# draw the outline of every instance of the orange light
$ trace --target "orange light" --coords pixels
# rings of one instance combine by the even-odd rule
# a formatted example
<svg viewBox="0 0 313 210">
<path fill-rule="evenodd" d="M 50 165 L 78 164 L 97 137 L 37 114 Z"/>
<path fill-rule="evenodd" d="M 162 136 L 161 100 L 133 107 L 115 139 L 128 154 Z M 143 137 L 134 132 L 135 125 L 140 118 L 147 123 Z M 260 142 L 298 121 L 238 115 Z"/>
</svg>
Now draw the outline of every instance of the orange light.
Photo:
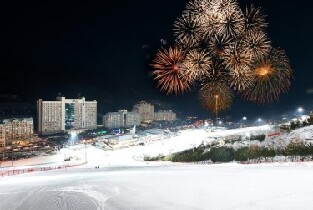
<svg viewBox="0 0 313 210">
<path fill-rule="evenodd" d="M 258 68 L 256 71 L 257 75 L 264 76 L 268 75 L 269 73 L 270 75 L 271 70 L 270 66 L 265 66 Z"/>
</svg>

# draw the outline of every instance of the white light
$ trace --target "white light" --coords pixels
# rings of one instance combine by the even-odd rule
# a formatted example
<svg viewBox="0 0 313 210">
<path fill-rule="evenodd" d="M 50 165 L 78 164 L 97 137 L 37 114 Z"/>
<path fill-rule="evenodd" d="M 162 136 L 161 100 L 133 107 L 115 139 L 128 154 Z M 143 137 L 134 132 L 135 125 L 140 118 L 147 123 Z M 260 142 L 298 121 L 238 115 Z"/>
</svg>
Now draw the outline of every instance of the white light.
<svg viewBox="0 0 313 210">
<path fill-rule="evenodd" d="M 258 122 L 261 122 L 263 120 L 260 118 L 258 118 Z"/>
<path fill-rule="evenodd" d="M 300 107 L 296 110 L 301 113 L 305 110 L 301 107 Z"/>
<path fill-rule="evenodd" d="M 243 120 L 247 120 L 247 117 L 243 117 Z"/>
</svg>

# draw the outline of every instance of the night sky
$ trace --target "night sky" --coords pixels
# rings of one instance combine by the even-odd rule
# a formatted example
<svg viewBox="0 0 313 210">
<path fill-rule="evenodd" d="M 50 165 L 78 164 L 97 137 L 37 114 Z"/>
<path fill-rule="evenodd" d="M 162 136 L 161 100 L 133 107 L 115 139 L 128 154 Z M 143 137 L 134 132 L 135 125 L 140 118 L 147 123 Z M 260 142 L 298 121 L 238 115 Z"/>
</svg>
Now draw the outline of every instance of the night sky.
<svg viewBox="0 0 313 210">
<path fill-rule="evenodd" d="M 83 1 L 52 1 L 9 1 L 1 4 L 0 65 L 1 70 L 0 85 L 0 96 L 2 101 L 13 100 L 35 104 L 37 99 L 52 100 L 60 93 L 69 98 L 76 97 L 78 93 L 90 100 L 97 100 L 99 105 L 99 112 L 104 114 L 109 111 L 115 111 L 121 108 L 130 109 L 134 103 L 140 100 L 146 100 L 161 104 L 160 108 L 170 108 L 182 114 L 200 114 L 206 117 L 211 115 L 199 106 L 197 98 L 197 88 L 182 96 L 166 96 L 157 89 L 150 75 L 151 69 L 149 64 L 160 46 L 169 46 L 173 44 L 173 22 L 179 16 L 188 1 L 182 0 Z M 250 118 L 280 115 L 295 109 L 301 104 L 307 110 L 313 109 L 312 97 L 308 90 L 313 87 L 313 58 L 312 54 L 313 42 L 313 13 L 310 6 L 311 0 L 285 0 L 281 1 L 265 0 L 246 0 L 239 1 L 242 8 L 251 3 L 257 6 L 261 6 L 267 16 L 268 28 L 268 35 L 274 47 L 280 47 L 286 51 L 294 71 L 292 84 L 289 92 L 281 97 L 279 101 L 269 105 L 257 105 L 241 100 L 239 95 L 235 100 L 231 109 L 222 116 L 238 119 L 245 115 Z"/>
</svg>

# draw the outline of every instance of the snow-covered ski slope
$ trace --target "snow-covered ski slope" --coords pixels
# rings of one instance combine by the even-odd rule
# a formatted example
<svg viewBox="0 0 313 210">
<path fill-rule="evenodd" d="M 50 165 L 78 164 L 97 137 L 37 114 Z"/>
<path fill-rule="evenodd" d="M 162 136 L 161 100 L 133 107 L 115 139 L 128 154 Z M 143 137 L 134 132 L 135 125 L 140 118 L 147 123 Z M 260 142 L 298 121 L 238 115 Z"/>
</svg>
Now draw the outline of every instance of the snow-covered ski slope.
<svg viewBox="0 0 313 210">
<path fill-rule="evenodd" d="M 0 210 L 49 210 L 86 209 L 90 210 L 111 209 L 157 210 L 161 209 L 178 210 L 207 209 L 205 210 L 225 209 L 234 210 L 273 209 L 277 210 L 296 209 L 307 210 L 312 209 L 313 202 L 312 198 L 313 194 L 313 168 L 311 163 L 282 164 L 242 165 L 232 163 L 217 165 L 190 165 L 182 164 L 159 166 L 107 166 L 97 169 L 93 167 L 87 168 L 74 168 L 43 172 L 38 172 L 9 177 L 0 178 Z"/>
</svg>

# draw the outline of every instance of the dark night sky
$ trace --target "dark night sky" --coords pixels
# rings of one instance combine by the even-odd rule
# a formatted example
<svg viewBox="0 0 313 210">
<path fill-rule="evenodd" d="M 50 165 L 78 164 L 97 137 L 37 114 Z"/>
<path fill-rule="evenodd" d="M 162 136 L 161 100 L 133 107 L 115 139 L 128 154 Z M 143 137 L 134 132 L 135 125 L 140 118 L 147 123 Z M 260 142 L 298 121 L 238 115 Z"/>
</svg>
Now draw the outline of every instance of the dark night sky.
<svg viewBox="0 0 313 210">
<path fill-rule="evenodd" d="M 0 85 L 0 94 L 14 94 L 19 96 L 18 101 L 33 103 L 39 98 L 47 100 L 54 99 L 59 92 L 70 98 L 80 93 L 90 100 L 96 99 L 99 104 L 99 112 L 104 113 L 122 108 L 130 109 L 137 100 L 158 100 L 164 103 L 164 107 L 188 114 L 193 113 L 210 115 L 205 111 L 201 109 L 197 100 L 197 89 L 190 93 L 180 96 L 167 96 L 156 89 L 153 81 L 149 74 L 150 68 L 148 64 L 158 48 L 162 46 L 161 39 L 167 39 L 168 45 L 173 43 L 173 37 L 172 26 L 174 21 L 181 13 L 187 1 L 183 0 L 144 0 L 116 1 L 76 1 L 9 1 L 5 4 L 1 2 L 0 66 L 1 70 Z M 268 34 L 274 46 L 283 48 L 289 57 L 294 73 L 294 78 L 289 93 L 282 96 L 278 102 L 266 106 L 256 105 L 243 101 L 239 97 L 235 100 L 231 110 L 223 115 L 234 118 L 241 118 L 244 114 L 248 117 L 281 114 L 286 111 L 293 110 L 300 105 L 304 105 L 306 109 L 311 109 L 311 100 L 313 96 L 306 93 L 306 89 L 313 88 L 312 58 L 313 38 L 313 14 L 310 6 L 311 0 L 283 0 L 279 1 L 267 0 L 246 0 L 239 1 L 242 8 L 251 3 L 262 7 L 267 15 L 267 20 L 269 24 Z"/>
</svg>

